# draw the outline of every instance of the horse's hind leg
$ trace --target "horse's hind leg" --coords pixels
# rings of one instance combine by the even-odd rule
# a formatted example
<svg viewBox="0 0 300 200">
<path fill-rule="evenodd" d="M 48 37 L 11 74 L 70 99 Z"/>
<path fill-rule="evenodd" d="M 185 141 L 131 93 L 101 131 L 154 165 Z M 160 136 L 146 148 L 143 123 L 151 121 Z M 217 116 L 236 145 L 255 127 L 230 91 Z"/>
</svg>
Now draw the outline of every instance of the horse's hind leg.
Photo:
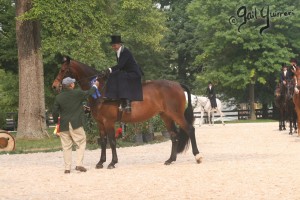
<svg viewBox="0 0 300 200">
<path fill-rule="evenodd" d="M 177 129 L 173 120 L 166 116 L 167 115 L 162 114 L 160 115 L 165 124 L 166 127 L 170 135 L 170 138 L 172 143 L 171 154 L 169 159 L 163 164 L 168 165 L 169 165 L 174 161 L 176 161 L 177 155 L 178 140 L 177 135 Z"/>
<path fill-rule="evenodd" d="M 225 125 L 223 118 L 224 114 L 220 109 L 218 109 L 220 116 L 222 124 Z"/>
<path fill-rule="evenodd" d="M 208 121 L 209 125 L 213 125 L 211 123 L 211 114 L 209 110 L 207 113 Z"/>
<path fill-rule="evenodd" d="M 191 142 L 193 155 L 194 155 L 197 163 L 201 163 L 202 161 L 202 157 L 199 152 L 196 141 L 195 133 L 195 129 L 192 124 L 189 123 L 184 119 L 180 120 L 178 120 L 176 121 L 180 127 L 179 130 L 178 137 L 182 140 L 180 141 L 185 141 L 181 144 L 188 144 L 188 138 L 189 138 Z M 179 142 L 177 152 L 181 152 L 185 149 L 180 147 L 182 147 L 180 143 Z"/>
</svg>

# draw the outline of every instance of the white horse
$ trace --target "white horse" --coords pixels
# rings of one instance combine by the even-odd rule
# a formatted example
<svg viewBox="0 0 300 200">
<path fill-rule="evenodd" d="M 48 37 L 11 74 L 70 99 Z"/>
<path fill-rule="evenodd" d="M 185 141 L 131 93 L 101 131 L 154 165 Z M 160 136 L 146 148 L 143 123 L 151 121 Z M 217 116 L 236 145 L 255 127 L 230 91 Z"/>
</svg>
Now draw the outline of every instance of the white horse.
<svg viewBox="0 0 300 200">
<path fill-rule="evenodd" d="M 214 112 L 216 111 L 220 116 L 222 124 L 225 125 L 223 118 L 224 115 L 222 111 L 222 105 L 221 101 L 217 98 L 216 97 L 217 107 L 214 109 L 212 109 L 210 101 L 207 97 L 199 96 L 191 94 L 191 98 L 193 109 L 194 107 L 194 112 L 200 112 L 200 119 L 198 114 L 195 114 L 195 120 L 194 124 L 197 125 L 201 126 L 203 124 L 203 120 L 204 112 L 207 112 L 208 116 L 208 120 L 209 124 L 214 124 Z M 212 116 L 212 119 L 209 117 Z M 186 98 L 187 100 L 187 95 Z"/>
<path fill-rule="evenodd" d="M 198 101 L 200 105 L 208 115 L 208 120 L 209 124 L 214 124 L 214 116 L 215 110 L 220 116 L 220 118 L 223 125 L 225 125 L 224 121 L 223 120 L 224 113 L 222 111 L 222 105 L 221 101 L 217 98 L 216 99 L 217 107 L 214 109 L 212 109 L 211 104 L 209 98 L 201 96 L 196 96 Z M 201 118 L 203 124 L 203 113 L 201 113 Z M 209 117 L 212 116 L 212 118 Z"/>
</svg>

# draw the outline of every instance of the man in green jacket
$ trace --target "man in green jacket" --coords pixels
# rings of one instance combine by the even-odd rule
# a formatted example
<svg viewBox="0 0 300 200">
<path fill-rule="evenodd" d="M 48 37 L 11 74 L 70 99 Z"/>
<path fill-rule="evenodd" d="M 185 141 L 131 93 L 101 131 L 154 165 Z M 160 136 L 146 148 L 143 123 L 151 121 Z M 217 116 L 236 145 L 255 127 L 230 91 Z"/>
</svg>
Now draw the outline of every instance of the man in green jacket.
<svg viewBox="0 0 300 200">
<path fill-rule="evenodd" d="M 56 96 L 53 108 L 53 119 L 56 124 L 60 116 L 60 137 L 62 145 L 65 167 L 65 173 L 70 173 L 71 169 L 72 157 L 72 147 L 74 142 L 77 146 L 76 150 L 77 154 L 77 159 L 76 166 L 75 170 L 82 172 L 88 171 L 83 166 L 83 161 L 84 153 L 86 146 L 86 136 L 85 132 L 83 128 L 83 118 L 84 114 L 83 107 L 83 103 L 89 95 L 94 94 L 99 85 L 99 81 L 96 81 L 89 91 L 84 91 L 79 89 L 75 89 L 75 79 L 69 78 L 71 77 L 67 77 L 62 80 L 63 89 L 61 93 Z"/>
</svg>

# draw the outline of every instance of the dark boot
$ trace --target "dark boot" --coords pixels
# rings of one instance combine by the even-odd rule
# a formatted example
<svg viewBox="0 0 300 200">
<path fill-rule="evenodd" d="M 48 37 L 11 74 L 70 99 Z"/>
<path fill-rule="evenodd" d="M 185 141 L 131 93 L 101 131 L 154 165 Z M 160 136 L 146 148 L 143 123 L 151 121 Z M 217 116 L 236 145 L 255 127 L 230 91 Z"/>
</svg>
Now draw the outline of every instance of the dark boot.
<svg viewBox="0 0 300 200">
<path fill-rule="evenodd" d="M 125 111 L 126 113 L 130 113 L 131 111 L 131 101 L 129 99 L 126 99 L 125 103 L 126 101 L 125 107 Z"/>
</svg>

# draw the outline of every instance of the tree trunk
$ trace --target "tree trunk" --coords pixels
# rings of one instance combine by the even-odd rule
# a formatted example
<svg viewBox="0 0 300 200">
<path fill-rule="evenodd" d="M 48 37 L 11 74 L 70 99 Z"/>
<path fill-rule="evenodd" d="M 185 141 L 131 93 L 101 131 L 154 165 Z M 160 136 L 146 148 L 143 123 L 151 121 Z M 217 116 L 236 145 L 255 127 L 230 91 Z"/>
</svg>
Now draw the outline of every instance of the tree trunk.
<svg viewBox="0 0 300 200">
<path fill-rule="evenodd" d="M 38 21 L 28 20 L 27 21 L 17 20 L 16 25 L 16 33 L 18 49 L 19 75 L 19 100 L 18 121 L 17 138 L 37 139 L 44 138 L 48 136 L 46 129 L 45 106 L 44 85 L 43 68 L 41 48 L 40 28 L 40 24 Z M 20 16 L 32 8 L 32 0 L 16 0 L 16 17 Z"/>
<path fill-rule="evenodd" d="M 249 88 L 249 93 L 250 109 L 250 119 L 252 120 L 256 120 L 255 108 L 254 103 L 255 103 L 254 88 L 254 84 L 250 83 Z"/>
</svg>

